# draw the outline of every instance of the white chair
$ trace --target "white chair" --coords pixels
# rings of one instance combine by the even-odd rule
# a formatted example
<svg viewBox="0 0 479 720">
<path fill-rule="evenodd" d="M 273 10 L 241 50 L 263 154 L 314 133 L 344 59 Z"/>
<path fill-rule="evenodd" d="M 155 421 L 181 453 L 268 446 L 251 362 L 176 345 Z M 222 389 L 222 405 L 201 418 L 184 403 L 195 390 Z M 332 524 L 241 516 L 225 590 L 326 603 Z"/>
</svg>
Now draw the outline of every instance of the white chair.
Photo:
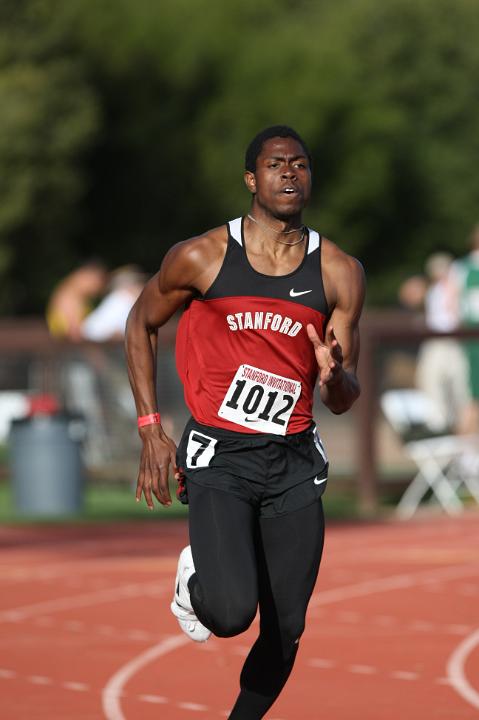
<svg viewBox="0 0 479 720">
<path fill-rule="evenodd" d="M 386 391 L 381 397 L 381 405 L 384 415 L 403 441 L 404 450 L 416 464 L 418 472 L 409 485 L 397 506 L 396 513 L 401 519 L 408 519 L 415 513 L 421 501 L 429 489 L 447 513 L 457 515 L 463 511 L 463 504 L 458 492 L 464 485 L 472 497 L 479 503 L 479 483 L 477 477 L 479 470 L 479 435 L 464 436 L 450 434 L 434 435 L 430 427 L 434 427 L 435 411 L 434 405 L 423 392 L 413 389 Z"/>
</svg>

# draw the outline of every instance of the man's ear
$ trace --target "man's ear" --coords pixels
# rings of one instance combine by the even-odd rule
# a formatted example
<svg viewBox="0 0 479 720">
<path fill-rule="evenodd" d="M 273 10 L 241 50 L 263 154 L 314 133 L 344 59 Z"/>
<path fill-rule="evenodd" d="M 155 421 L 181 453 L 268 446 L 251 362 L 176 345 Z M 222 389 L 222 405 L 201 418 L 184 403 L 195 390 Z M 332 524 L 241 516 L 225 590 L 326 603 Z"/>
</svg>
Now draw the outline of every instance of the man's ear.
<svg viewBox="0 0 479 720">
<path fill-rule="evenodd" d="M 247 188 L 251 194 L 255 194 L 256 192 L 256 181 L 254 173 L 250 171 L 245 171 L 244 176 L 244 180 Z"/>
</svg>

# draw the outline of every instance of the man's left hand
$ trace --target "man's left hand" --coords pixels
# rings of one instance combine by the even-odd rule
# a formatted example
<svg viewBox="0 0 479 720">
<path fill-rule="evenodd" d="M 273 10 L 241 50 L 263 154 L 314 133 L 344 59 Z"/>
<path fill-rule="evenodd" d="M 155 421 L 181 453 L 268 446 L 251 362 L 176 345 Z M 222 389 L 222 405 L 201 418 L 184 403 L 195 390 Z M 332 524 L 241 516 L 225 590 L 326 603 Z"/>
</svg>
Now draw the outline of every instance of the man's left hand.
<svg viewBox="0 0 479 720">
<path fill-rule="evenodd" d="M 342 373 L 343 353 L 340 345 L 335 336 L 333 327 L 329 326 L 326 331 L 324 342 L 320 339 L 316 330 L 312 324 L 308 324 L 306 328 L 308 336 L 313 345 L 319 370 L 319 386 L 332 385 L 338 380 Z"/>
</svg>

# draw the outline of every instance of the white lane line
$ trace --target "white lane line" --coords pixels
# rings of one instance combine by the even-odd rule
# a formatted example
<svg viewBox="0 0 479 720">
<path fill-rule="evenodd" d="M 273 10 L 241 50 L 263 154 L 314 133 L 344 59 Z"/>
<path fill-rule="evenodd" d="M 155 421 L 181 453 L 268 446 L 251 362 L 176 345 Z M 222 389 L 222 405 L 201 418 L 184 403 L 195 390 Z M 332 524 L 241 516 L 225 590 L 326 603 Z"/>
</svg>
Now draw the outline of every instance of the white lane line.
<svg viewBox="0 0 479 720">
<path fill-rule="evenodd" d="M 83 630 L 85 624 L 81 621 L 68 621 L 66 622 L 65 623 L 65 628 L 69 630 L 76 631 L 74 632 Z"/>
<path fill-rule="evenodd" d="M 478 594 L 478 590 L 477 586 L 469 584 L 461 586 L 458 590 L 459 594 L 461 594 L 465 596 L 473 596 Z"/>
<path fill-rule="evenodd" d="M 338 613 L 338 618 L 342 621 L 348 623 L 355 623 L 359 621 L 360 617 L 359 613 L 351 611 L 352 612 L 346 611 Z"/>
<path fill-rule="evenodd" d="M 125 638 L 135 641 L 149 641 L 160 640 L 159 633 L 153 633 L 140 629 L 125 630 L 125 628 L 118 628 L 108 625 L 89 625 L 82 621 L 76 620 L 62 621 L 47 617 L 39 617 L 32 620 L 34 624 L 40 627 L 51 627 L 54 623 L 69 631 L 76 632 L 84 631 L 96 633 L 104 636 L 116 634 L 123 639 Z"/>
<path fill-rule="evenodd" d="M 53 625 L 54 621 L 52 618 L 48 617 L 40 617 L 35 619 L 35 624 L 41 627 L 49 627 Z"/>
<path fill-rule="evenodd" d="M 136 629 L 125 632 L 125 636 L 129 639 L 137 641 L 145 641 L 154 639 L 153 634 L 144 630 Z"/>
<path fill-rule="evenodd" d="M 170 574 L 177 565 L 177 557 L 167 556 L 152 559 L 144 558 L 141 562 L 137 558 L 133 560 L 126 560 L 123 556 L 117 557 L 116 553 L 124 550 L 129 559 L 131 552 L 131 546 L 127 547 L 113 548 L 115 555 L 102 558 L 95 557 L 98 544 L 94 544 L 96 549 L 92 557 L 77 559 L 73 570 L 72 561 L 65 563 L 56 563 L 41 569 L 29 566 L 21 568 L 13 568 L 8 564 L 0 564 L 0 578 L 3 583 L 9 582 L 10 584 L 38 580 L 54 580 L 58 578 L 63 578 L 74 586 L 79 587 L 93 581 L 96 573 L 104 573 L 106 568 L 110 571 L 124 572 L 125 568 L 130 572 L 153 572 L 157 577 L 160 572 Z M 102 549 L 108 551 L 108 544 L 104 545 L 102 540 Z M 81 547 L 82 543 L 77 541 L 75 548 Z M 79 573 L 83 574 L 78 578 Z"/>
<path fill-rule="evenodd" d="M 168 699 L 162 696 L 150 695 L 140 695 L 138 700 L 145 702 L 155 704 L 166 704 L 169 702 Z"/>
<path fill-rule="evenodd" d="M 379 625 L 387 627 L 393 625 L 398 621 L 396 617 L 384 615 L 378 615 L 374 620 L 375 623 Z"/>
<path fill-rule="evenodd" d="M 441 678 L 438 678 L 434 681 L 438 684 L 442 685 L 446 685 L 451 686 L 451 682 L 449 678 L 445 677 Z"/>
<path fill-rule="evenodd" d="M 17 677 L 17 673 L 8 669 L 0 668 L 0 679 L 12 679 L 16 677 Z"/>
<path fill-rule="evenodd" d="M 446 592 L 446 590 L 443 585 L 433 584 L 428 584 L 424 589 L 425 592 L 427 592 L 435 594 Z"/>
<path fill-rule="evenodd" d="M 419 678 L 419 677 L 418 673 L 414 672 L 406 671 L 394 671 L 390 673 L 390 677 L 394 679 L 401 680 L 415 680 Z"/>
<path fill-rule="evenodd" d="M 42 676 L 33 675 L 28 677 L 27 680 L 32 683 L 38 685 L 48 685 L 52 684 L 52 679 L 48 677 Z"/>
<path fill-rule="evenodd" d="M 404 623 L 400 623 L 399 619 L 391 616 L 374 616 L 369 618 L 365 616 L 354 613 L 343 612 L 336 615 L 330 615 L 330 620 L 338 622 L 351 623 L 359 621 L 364 625 L 367 623 L 384 627 L 390 627 L 394 625 L 399 625 L 399 629 L 412 632 L 434 632 L 436 635 L 442 633 L 456 635 L 465 635 L 472 631 L 472 627 L 464 624 L 446 624 L 448 625 L 436 624 L 436 625 L 429 621 L 421 620 L 413 620 Z"/>
<path fill-rule="evenodd" d="M 377 673 L 378 671 L 376 667 L 365 665 L 352 665 L 347 668 L 350 672 L 359 674 L 363 674 L 368 675 Z"/>
<path fill-rule="evenodd" d="M 116 631 L 113 627 L 104 625 L 101 625 L 96 627 L 96 631 L 100 634 L 105 636 L 109 636 L 113 635 L 117 632 Z"/>
<path fill-rule="evenodd" d="M 184 634 L 171 637 L 150 648 L 128 662 L 119 669 L 110 679 L 106 685 L 102 693 L 102 706 L 105 717 L 109 720 L 126 720 L 121 708 L 121 703 L 120 698 L 124 687 L 128 680 L 133 676 L 142 668 L 154 660 L 184 645 L 191 643 L 191 640 Z"/>
<path fill-rule="evenodd" d="M 343 668 L 339 667 L 335 661 L 327 659 L 313 658 L 306 663 L 312 667 L 323 669 L 327 669 L 336 668 L 356 674 L 361 675 L 374 675 L 379 673 L 384 676 L 385 675 L 394 680 L 407 681 L 417 680 L 420 679 L 420 674 L 412 671 L 395 671 L 386 673 L 378 667 L 361 664 L 352 664 Z M 434 681 L 437 683 L 441 682 L 441 678 Z"/>
<path fill-rule="evenodd" d="M 143 596 L 158 586 L 158 583 L 150 583 L 140 584 L 130 584 L 96 592 L 64 597 L 38 603 L 0 612 L 0 622 L 17 622 L 23 619 L 48 612 L 53 612 L 117 601 Z"/>
<path fill-rule="evenodd" d="M 413 621 L 409 626 L 410 630 L 424 632 L 431 632 L 434 630 L 434 626 L 431 622 L 427 621 L 417 620 L 419 621 Z"/>
<path fill-rule="evenodd" d="M 465 635 L 471 631 L 471 627 L 466 625 L 456 624 L 450 624 L 452 625 L 447 625 L 444 629 L 446 633 L 452 634 Z"/>
<path fill-rule="evenodd" d="M 94 633 L 103 636 L 109 636 L 116 635 L 123 640 L 126 639 L 136 642 L 151 642 L 160 640 L 162 634 L 149 632 L 141 629 L 137 629 L 125 630 L 125 628 L 118 628 L 108 625 L 89 625 L 85 622 L 76 620 L 64 621 L 47 617 L 32 618 L 32 623 L 39 627 L 50 627 L 55 624 L 63 629 L 74 632 L 79 632 Z M 164 634 L 164 637 L 169 637 L 169 635 Z M 207 648 L 215 650 L 218 648 Z"/>
<path fill-rule="evenodd" d="M 321 605 L 325 605 L 356 597 L 366 596 L 379 592 L 411 587 L 432 582 L 438 579 L 444 580 L 479 574 L 479 568 L 476 564 L 458 567 L 453 566 L 416 573 L 403 574 L 364 582 L 320 592 L 313 597 L 310 603 L 310 608 Z M 123 686 L 137 671 L 158 657 L 162 656 L 190 642 L 186 636 L 176 636 L 162 642 L 146 651 L 127 663 L 109 680 L 102 693 L 103 712 L 108 720 L 126 720 L 121 709 L 120 697 Z M 322 660 L 314 659 L 308 662 L 312 667 L 333 667 L 334 663 L 330 665 L 321 665 Z"/>
<path fill-rule="evenodd" d="M 459 644 L 452 654 L 447 664 L 447 675 L 451 684 L 461 697 L 474 707 L 479 709 L 479 693 L 470 683 L 466 676 L 465 666 L 467 659 L 470 654 L 479 644 L 479 629 L 477 629 Z"/>
<path fill-rule="evenodd" d="M 334 661 L 327 659 L 317 658 L 313 658 L 308 661 L 309 666 L 324 669 L 329 669 L 333 668 L 336 664 Z"/>
<path fill-rule="evenodd" d="M 68 681 L 63 683 L 62 682 L 62 687 L 69 690 L 80 692 L 85 692 L 89 690 L 90 690 L 90 686 L 88 684 L 80 682 Z"/>
<path fill-rule="evenodd" d="M 190 702 L 180 702 L 176 704 L 178 708 L 193 711 L 205 712 L 209 710 L 209 707 L 204 705 L 199 704 Z"/>
<path fill-rule="evenodd" d="M 415 573 L 411 573 L 392 576 L 327 590 L 320 591 L 313 596 L 308 607 L 310 608 L 354 598 L 392 590 L 405 589 L 415 586 L 429 583 L 437 579 L 450 580 L 465 576 L 479 574 L 479 566 L 475 564 L 460 567 L 452 566 Z"/>
</svg>

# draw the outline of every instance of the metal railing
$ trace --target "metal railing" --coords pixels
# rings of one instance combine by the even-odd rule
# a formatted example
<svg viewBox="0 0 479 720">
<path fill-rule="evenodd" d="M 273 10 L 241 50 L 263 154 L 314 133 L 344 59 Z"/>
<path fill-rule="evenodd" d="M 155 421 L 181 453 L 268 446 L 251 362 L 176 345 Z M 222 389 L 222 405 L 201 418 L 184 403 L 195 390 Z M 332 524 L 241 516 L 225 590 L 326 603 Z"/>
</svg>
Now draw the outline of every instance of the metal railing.
<svg viewBox="0 0 479 720">
<path fill-rule="evenodd" d="M 122 343 L 72 343 L 52 339 L 44 322 L 37 318 L 11 318 L 0 320 L 0 390 L 12 389 L 12 381 L 18 388 L 33 392 L 58 394 L 73 410 L 90 412 L 90 464 L 96 473 L 132 478 L 136 475 L 139 445 L 136 429 L 134 407 L 126 377 Z M 479 329 L 463 329 L 445 335 L 428 331 L 421 317 L 398 311 L 367 311 L 361 322 L 361 353 L 359 367 L 361 395 L 350 417 L 331 427 L 337 436 L 347 425 L 348 439 L 355 443 L 349 473 L 354 479 L 362 512 L 369 515 L 376 513 L 379 504 L 380 478 L 378 453 L 379 395 L 385 389 L 378 360 L 380 354 L 398 347 L 416 348 L 423 340 L 434 337 L 479 340 Z M 159 331 L 159 346 L 167 352 L 160 353 L 158 392 L 163 416 L 167 420 L 169 433 L 177 441 L 188 414 L 184 405 L 182 389 L 175 370 L 173 350 L 177 323 L 173 320 Z M 66 389 L 69 383 L 75 385 L 76 401 L 84 395 L 97 395 L 101 400 L 96 409 L 78 408 Z M 94 368 L 90 378 L 84 367 Z M 326 428 L 329 421 L 323 417 L 322 426 Z M 331 423 L 338 423 L 337 418 L 331 418 Z M 17 385 L 23 381 L 24 387 Z"/>
</svg>

